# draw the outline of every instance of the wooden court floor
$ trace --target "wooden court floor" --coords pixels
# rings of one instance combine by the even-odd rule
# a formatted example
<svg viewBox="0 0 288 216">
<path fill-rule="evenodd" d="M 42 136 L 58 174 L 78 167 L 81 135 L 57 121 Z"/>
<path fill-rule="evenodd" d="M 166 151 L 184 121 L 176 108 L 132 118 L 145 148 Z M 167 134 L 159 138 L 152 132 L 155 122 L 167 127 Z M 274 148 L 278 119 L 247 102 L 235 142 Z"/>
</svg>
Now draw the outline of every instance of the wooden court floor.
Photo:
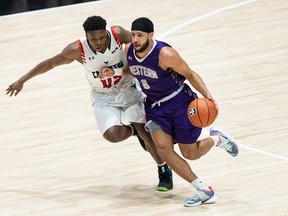
<svg viewBox="0 0 288 216">
<path fill-rule="evenodd" d="M 0 48 L 1 52 L 0 81 L 1 90 L 0 99 L 0 216 L 106 216 L 122 215 L 165 216 L 179 215 L 224 216 L 288 216 L 288 74 L 288 0 L 201 0 L 163 0 L 157 1 L 107 0 L 0 17 Z M 204 157 L 196 161 L 188 161 L 192 168 L 200 177 L 213 186 L 219 198 L 217 203 L 193 208 L 183 207 L 183 200 L 193 195 L 195 191 L 190 185 L 174 173 L 174 190 L 167 193 L 161 193 L 154 191 L 158 181 L 156 165 L 150 156 L 142 150 L 136 138 L 132 137 L 123 142 L 113 144 L 104 140 L 98 131 L 92 111 L 88 87 L 82 66 L 77 62 L 60 67 L 27 82 L 17 97 L 9 97 L 4 94 L 7 87 L 39 62 L 61 51 L 67 44 L 76 40 L 83 35 L 82 23 L 90 15 L 100 15 L 107 19 L 109 25 L 119 24 L 128 29 L 135 18 L 146 16 L 154 21 L 156 38 L 166 41 L 175 47 L 192 68 L 200 74 L 220 106 L 220 114 L 213 125 L 219 126 L 232 135 L 240 144 L 240 155 L 233 159 L 221 149 L 214 148 Z M 207 136 L 208 128 L 204 128 L 202 137 Z"/>
</svg>

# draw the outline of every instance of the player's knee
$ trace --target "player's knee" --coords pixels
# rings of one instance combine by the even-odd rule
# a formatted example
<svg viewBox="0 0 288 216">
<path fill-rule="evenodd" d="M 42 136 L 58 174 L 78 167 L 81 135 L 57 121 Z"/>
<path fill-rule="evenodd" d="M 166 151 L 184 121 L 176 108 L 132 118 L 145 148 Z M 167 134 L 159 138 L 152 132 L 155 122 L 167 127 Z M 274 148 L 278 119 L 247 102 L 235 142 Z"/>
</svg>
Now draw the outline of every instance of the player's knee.
<svg viewBox="0 0 288 216">
<path fill-rule="evenodd" d="M 166 160 L 166 157 L 169 157 L 170 153 L 173 152 L 173 149 L 169 148 L 167 148 L 167 146 L 159 144 L 157 144 L 157 149 L 156 147 L 158 155 L 164 160 Z"/>
<path fill-rule="evenodd" d="M 161 148 L 157 148 L 157 152 L 160 157 L 165 160 L 167 154 L 165 150 L 166 149 Z"/>
<path fill-rule="evenodd" d="M 108 141 L 112 143 L 116 143 L 120 141 L 118 139 L 117 137 L 114 137 L 109 134 L 103 134 L 103 137 Z"/>
<path fill-rule="evenodd" d="M 200 158 L 201 156 L 200 152 L 198 151 L 182 151 L 182 154 L 185 159 L 194 160 L 196 160 Z"/>
<path fill-rule="evenodd" d="M 116 134 L 120 134 L 118 133 L 117 132 L 117 128 L 113 127 L 112 127 L 108 129 L 107 129 L 103 135 L 104 138 L 108 141 L 114 143 L 120 142 L 122 140 L 118 138 L 121 138 Z"/>
</svg>

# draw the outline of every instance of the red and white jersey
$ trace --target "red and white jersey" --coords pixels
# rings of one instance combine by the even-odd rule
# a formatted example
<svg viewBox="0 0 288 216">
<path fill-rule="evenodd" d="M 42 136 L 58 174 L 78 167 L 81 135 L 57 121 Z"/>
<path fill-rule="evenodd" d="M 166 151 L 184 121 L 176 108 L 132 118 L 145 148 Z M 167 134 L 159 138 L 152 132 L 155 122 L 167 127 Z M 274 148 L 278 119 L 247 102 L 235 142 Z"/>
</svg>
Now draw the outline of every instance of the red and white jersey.
<svg viewBox="0 0 288 216">
<path fill-rule="evenodd" d="M 92 50 L 88 43 L 86 36 L 82 37 L 77 41 L 80 49 L 82 60 L 83 65 L 85 69 L 87 79 L 89 84 L 94 91 L 99 92 L 112 92 L 121 86 L 124 81 L 133 83 L 134 79 L 129 78 L 129 79 L 122 77 L 122 67 L 127 65 L 127 61 L 120 41 L 114 31 L 113 27 L 107 27 L 106 30 L 109 37 L 109 44 L 107 48 L 104 53 L 96 52 Z M 100 78 L 99 71 L 106 67 L 112 68 L 116 72 L 112 77 L 108 77 Z"/>
</svg>

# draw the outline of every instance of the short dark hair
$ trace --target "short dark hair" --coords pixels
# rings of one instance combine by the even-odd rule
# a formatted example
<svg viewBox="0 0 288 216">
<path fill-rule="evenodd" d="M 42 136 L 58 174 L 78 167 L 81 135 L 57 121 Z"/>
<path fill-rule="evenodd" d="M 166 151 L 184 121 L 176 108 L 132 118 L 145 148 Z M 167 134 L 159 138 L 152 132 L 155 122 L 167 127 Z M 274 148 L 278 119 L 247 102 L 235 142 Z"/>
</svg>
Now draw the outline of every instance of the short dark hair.
<svg viewBox="0 0 288 216">
<path fill-rule="evenodd" d="M 85 32 L 93 31 L 95 30 L 106 29 L 106 24 L 107 26 L 106 20 L 104 19 L 100 16 L 90 16 L 90 18 L 89 16 L 83 24 L 83 27 Z"/>
</svg>

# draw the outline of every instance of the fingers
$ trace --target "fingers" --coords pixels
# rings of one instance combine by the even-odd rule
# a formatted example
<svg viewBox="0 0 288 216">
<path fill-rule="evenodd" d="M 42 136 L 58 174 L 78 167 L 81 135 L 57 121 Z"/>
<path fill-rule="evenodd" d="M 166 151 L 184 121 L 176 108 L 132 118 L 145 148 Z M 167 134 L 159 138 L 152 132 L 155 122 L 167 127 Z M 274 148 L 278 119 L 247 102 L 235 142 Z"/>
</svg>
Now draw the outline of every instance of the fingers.
<svg viewBox="0 0 288 216">
<path fill-rule="evenodd" d="M 217 104 L 216 105 L 217 117 L 219 113 L 219 108 Z"/>
<path fill-rule="evenodd" d="M 14 91 L 15 90 L 11 91 L 10 96 L 9 94 L 10 97 L 13 96 L 14 92 Z"/>
<path fill-rule="evenodd" d="M 122 66 L 122 75 L 131 75 L 131 72 L 128 66 L 124 66 L 123 68 Z"/>
<path fill-rule="evenodd" d="M 112 77 L 115 73 L 113 69 L 109 68 L 105 67 L 107 68 L 104 68 L 100 71 L 99 76 L 102 80 L 104 78 L 107 77 Z"/>
<path fill-rule="evenodd" d="M 6 90 L 6 94 L 7 96 L 10 92 L 10 96 L 9 94 L 10 98 L 13 93 L 13 89 L 12 91 L 11 86 L 9 86 Z"/>
<path fill-rule="evenodd" d="M 217 102 L 213 99 L 213 101 L 216 107 L 217 115 L 219 114 L 219 107 Z"/>
<path fill-rule="evenodd" d="M 17 96 L 20 91 L 19 90 L 15 90 L 15 92 L 14 96 Z M 13 94 L 12 93 L 12 95 L 13 95 Z"/>
<path fill-rule="evenodd" d="M 7 90 L 6 95 L 9 95 L 10 98 L 14 93 L 15 90 L 13 90 L 9 89 L 9 91 L 7 88 L 6 92 Z M 15 94 L 16 94 L 16 93 L 15 92 Z"/>
<path fill-rule="evenodd" d="M 10 85 L 6 90 L 6 95 L 10 95 L 8 96 L 10 97 L 14 95 L 15 97 L 20 91 L 20 90 L 13 88 L 14 87 Z"/>
<path fill-rule="evenodd" d="M 208 100 L 211 100 L 215 105 L 217 114 L 216 112 L 217 116 L 219 113 L 219 108 L 218 104 L 214 98 L 212 97 Z"/>
</svg>

